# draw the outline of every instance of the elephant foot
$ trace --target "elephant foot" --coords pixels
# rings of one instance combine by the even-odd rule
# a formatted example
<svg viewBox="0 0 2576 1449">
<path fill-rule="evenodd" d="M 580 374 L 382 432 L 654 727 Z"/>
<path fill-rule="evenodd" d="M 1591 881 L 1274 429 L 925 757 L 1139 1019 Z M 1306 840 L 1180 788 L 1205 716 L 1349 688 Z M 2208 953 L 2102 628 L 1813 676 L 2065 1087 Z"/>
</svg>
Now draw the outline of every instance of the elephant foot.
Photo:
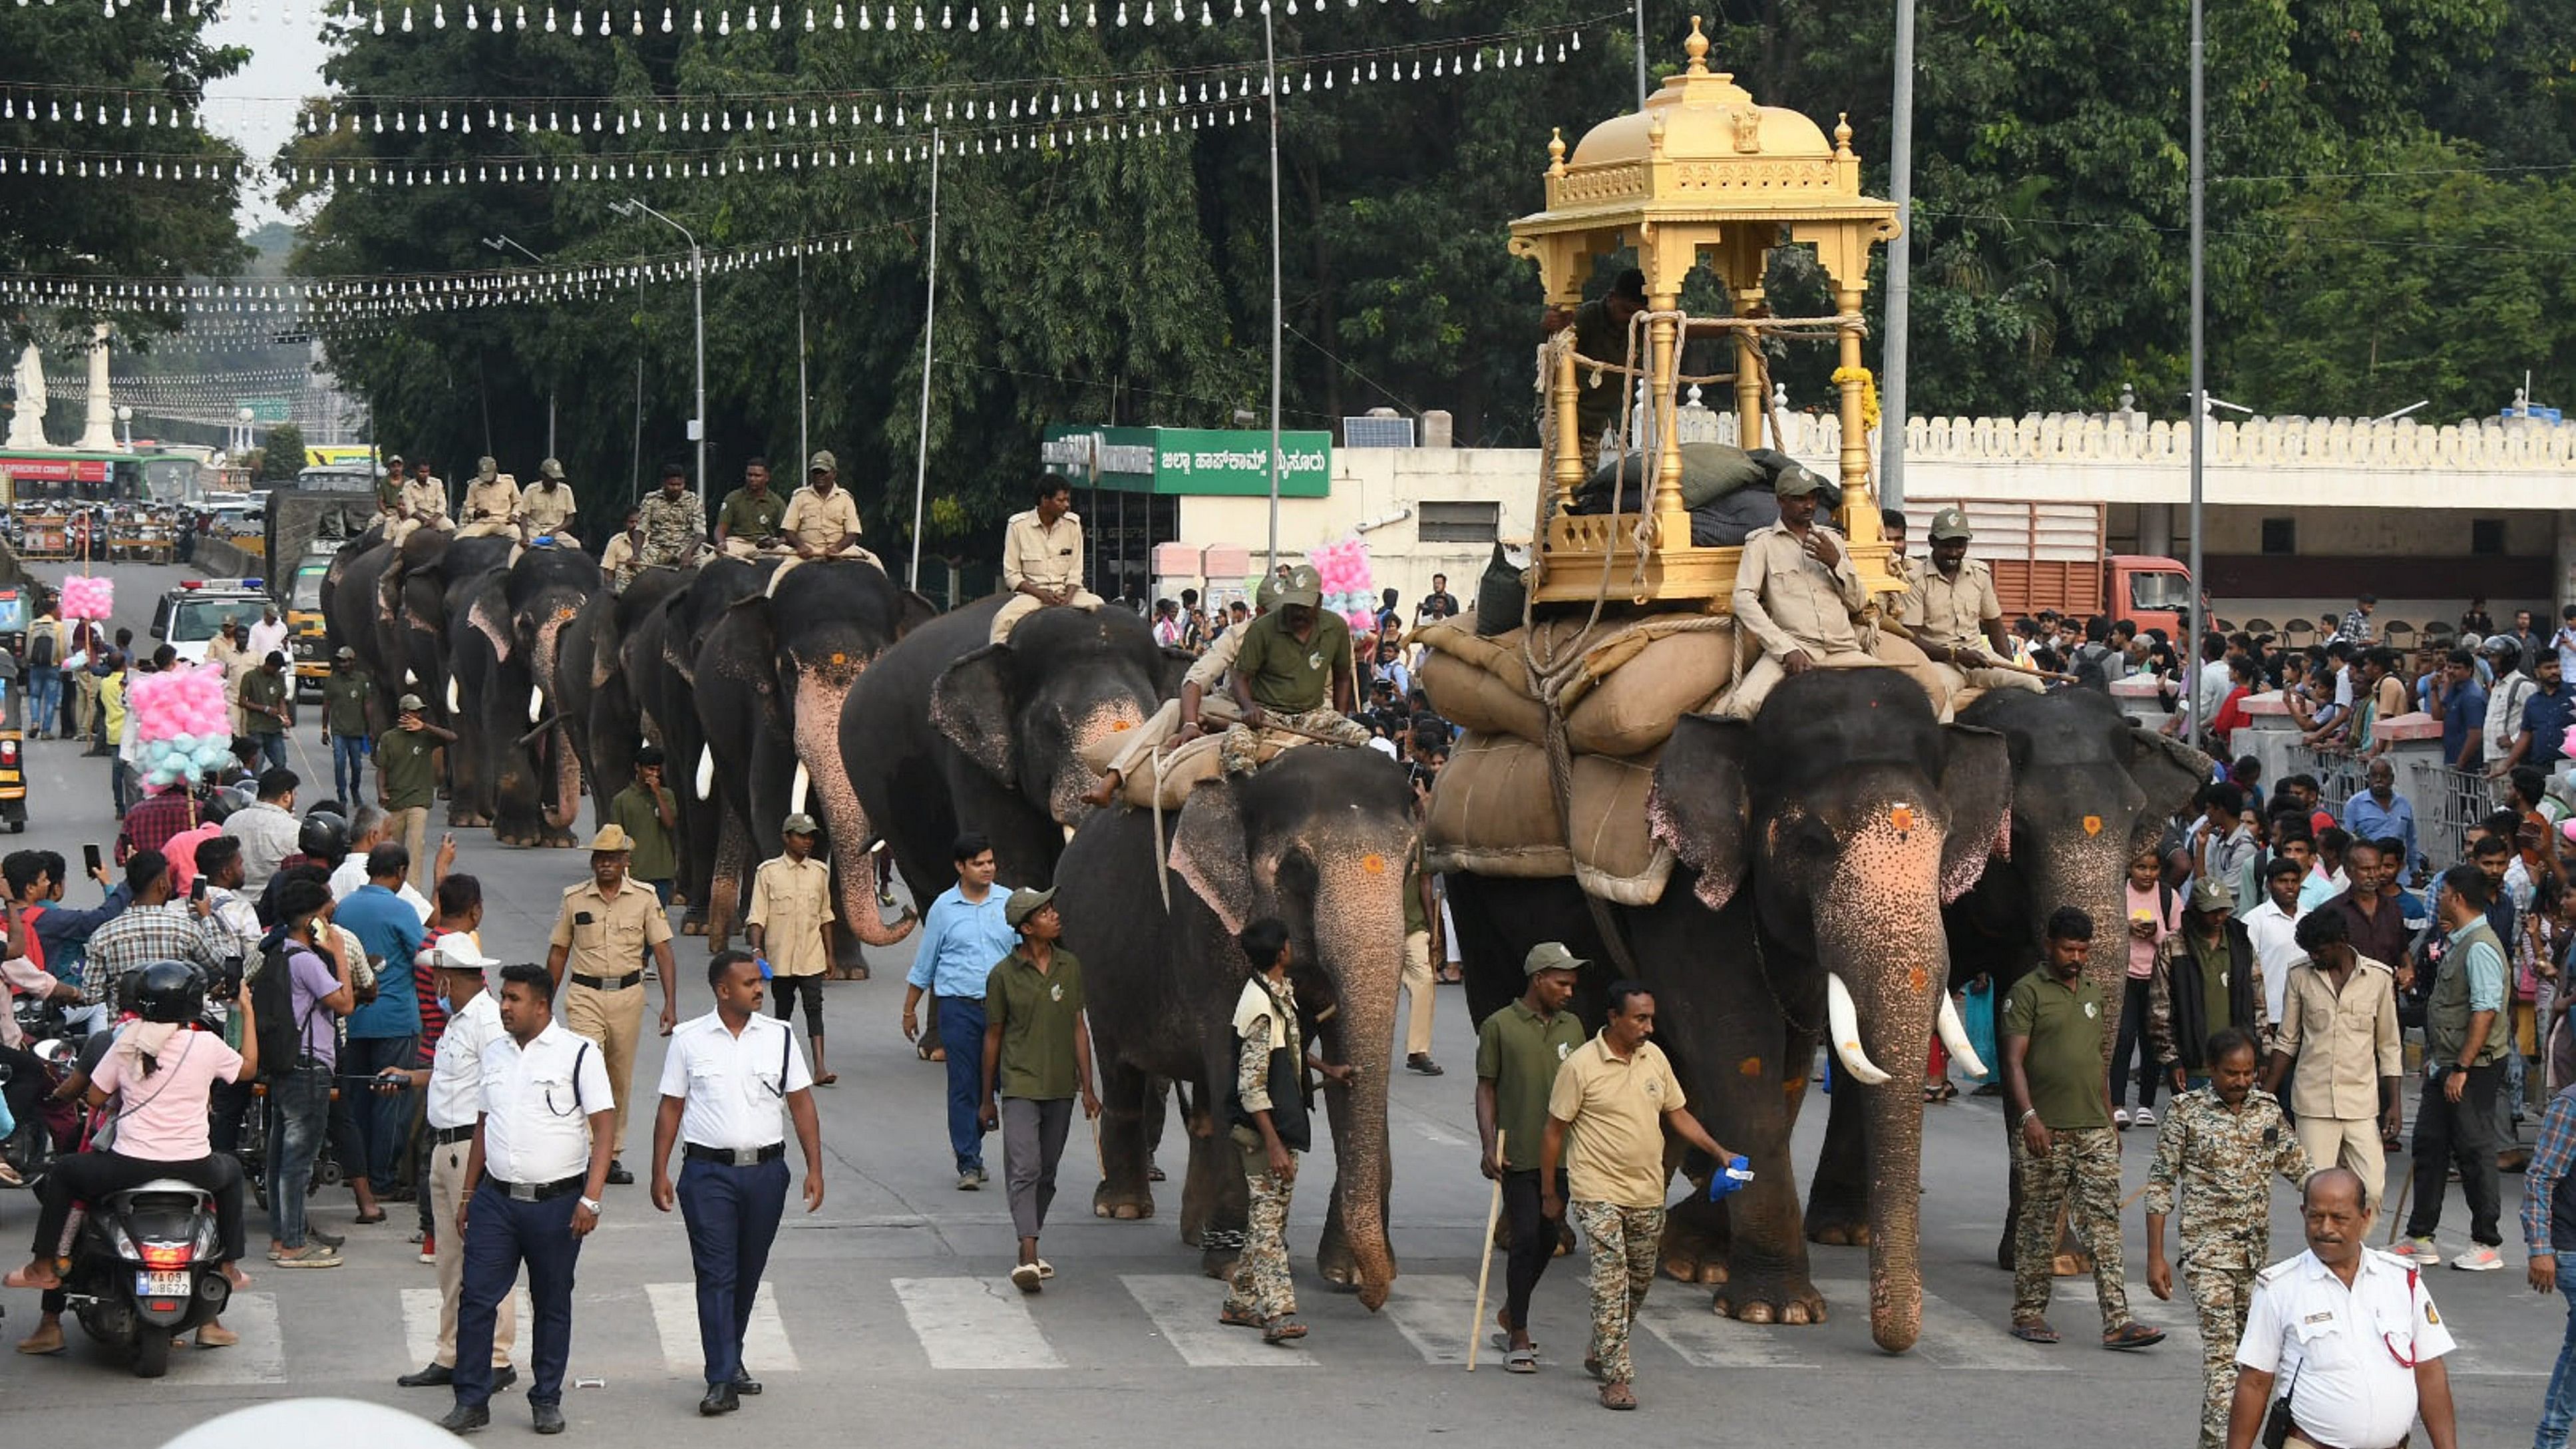
<svg viewBox="0 0 2576 1449">
<path fill-rule="evenodd" d="M 1871 1230 L 1865 1218 L 1820 1217 L 1811 1208 L 1807 1217 L 1806 1236 L 1810 1242 L 1834 1246 L 1867 1247 L 1871 1241 Z"/>
<path fill-rule="evenodd" d="M 1712 1311 L 1746 1323 L 1798 1326 L 1820 1324 L 1828 1320 L 1825 1300 L 1803 1273 L 1744 1273 L 1738 1274 L 1713 1296 Z"/>
<path fill-rule="evenodd" d="M 1668 1218 L 1659 1253 L 1662 1270 L 1677 1281 L 1712 1285 L 1729 1282 L 1730 1235 L 1722 1223 L 1692 1215 L 1675 1214 Z"/>
<path fill-rule="evenodd" d="M 577 849 L 582 843 L 569 828 L 557 827 L 549 827 L 537 843 L 547 848 L 562 849 Z"/>
<path fill-rule="evenodd" d="M 1155 1214 L 1155 1204 L 1149 1188 L 1117 1189 L 1104 1181 L 1095 1191 L 1093 1209 L 1096 1217 L 1121 1221 L 1132 1221 L 1150 1218 Z"/>
<path fill-rule="evenodd" d="M 692 908 L 684 914 L 681 929 L 683 936 L 701 937 L 707 934 L 708 926 L 704 908 Z"/>
<path fill-rule="evenodd" d="M 1344 1293 L 1357 1292 L 1362 1285 L 1357 1263 L 1346 1238 L 1341 1233 L 1328 1231 L 1319 1242 L 1317 1252 L 1317 1270 L 1319 1275 L 1335 1292 Z"/>
<path fill-rule="evenodd" d="M 1224 1281 L 1231 1279 L 1240 1253 L 1239 1241 L 1203 1247 L 1201 1253 L 1201 1272 L 1208 1278 Z"/>
</svg>

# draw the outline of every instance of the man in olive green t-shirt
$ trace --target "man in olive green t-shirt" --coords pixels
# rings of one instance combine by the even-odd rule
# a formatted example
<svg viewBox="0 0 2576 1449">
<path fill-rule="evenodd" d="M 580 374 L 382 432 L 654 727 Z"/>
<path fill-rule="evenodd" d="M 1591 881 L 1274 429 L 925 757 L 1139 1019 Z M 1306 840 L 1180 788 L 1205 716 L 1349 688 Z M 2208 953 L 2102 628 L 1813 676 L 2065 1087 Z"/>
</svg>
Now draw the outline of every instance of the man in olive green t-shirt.
<svg viewBox="0 0 2576 1449">
<path fill-rule="evenodd" d="M 2131 1320 L 2125 1290 L 2119 1210 L 2120 1161 L 2108 1103 L 2105 1010 L 2101 993 L 2083 974 L 2094 933 L 2092 918 L 2077 907 L 2059 907 L 2048 921 L 2042 968 L 2021 978 L 2006 995 L 2000 1025 L 2007 1110 L 2017 1125 L 2012 1154 L 2022 1196 L 2014 1249 L 2015 1286 L 2011 1333 L 2029 1343 L 2056 1343 L 2059 1336 L 2044 1318 L 2050 1295 L 2060 1209 L 2092 1258 L 2105 1348 L 2139 1349 L 2161 1341 L 2163 1333 Z"/>
<path fill-rule="evenodd" d="M 266 762 L 265 768 L 283 768 L 286 763 L 286 733 L 293 723 L 284 653 L 273 650 L 240 680 L 238 700 L 243 718 L 243 733 L 258 743 Z"/>
<path fill-rule="evenodd" d="M 1554 1251 L 1563 1223 L 1543 1211 L 1539 1168 L 1551 1089 L 1562 1063 L 1586 1041 L 1582 1023 L 1567 1009 L 1584 961 L 1556 941 L 1533 946 L 1525 959 L 1525 995 L 1490 1015 L 1478 1029 L 1475 1104 L 1484 1176 L 1501 1183 L 1509 1233 L 1505 1302 L 1498 1323 L 1507 1334 L 1505 1367 L 1512 1373 L 1535 1373 L 1538 1361 L 1526 1326 L 1529 1300 Z M 1560 1205 L 1568 1194 L 1562 1171 L 1551 1186 Z"/>
<path fill-rule="evenodd" d="M 405 694 L 398 700 L 396 725 L 376 741 L 379 806 L 387 812 L 387 839 L 399 839 L 411 856 L 410 879 L 415 888 L 427 892 L 431 859 L 425 845 L 428 810 L 435 798 L 437 780 L 436 751 L 456 739 L 455 733 L 426 721 L 424 701 L 417 694 Z"/>
<path fill-rule="evenodd" d="M 715 539 L 719 548 L 738 558 L 756 558 L 763 543 L 779 536 L 787 501 L 770 487 L 771 472 L 766 459 L 756 457 L 745 462 L 745 485 L 729 493 L 723 500 L 717 518 Z"/>
<path fill-rule="evenodd" d="M 634 759 L 634 781 L 611 800 L 607 819 L 623 827 L 633 842 L 629 863 L 629 878 L 653 887 L 664 907 L 674 899 L 676 870 L 676 799 L 663 781 L 664 757 L 660 748 L 648 744 L 640 747 Z"/>
<path fill-rule="evenodd" d="M 1228 775 L 1248 773 L 1258 764 L 1262 728 L 1267 725 L 1334 744 L 1366 746 L 1368 731 L 1347 716 L 1355 706 L 1352 646 L 1347 622 L 1321 607 L 1321 579 L 1314 567 L 1300 565 L 1272 595 L 1273 608 L 1249 624 L 1229 677 L 1242 722 L 1228 730 L 1219 749 L 1222 769 Z"/>
<path fill-rule="evenodd" d="M 1101 1108 L 1094 1087 L 1080 962 L 1060 945 L 1061 927 L 1051 890 L 1022 889 L 1014 891 L 1004 905 L 1004 920 L 1021 942 L 988 973 L 984 1001 L 987 1022 L 982 1049 L 980 1124 L 1003 1130 L 1006 1189 L 1020 1248 L 1011 1280 L 1024 1293 L 1036 1293 L 1055 1270 L 1038 1256 L 1037 1249 L 1077 1093 L 1087 1117 L 1097 1118 Z"/>
<path fill-rule="evenodd" d="M 332 671 L 323 679 L 324 723 L 333 758 L 335 792 L 341 801 L 359 801 L 366 756 L 372 734 L 369 712 L 375 693 L 374 681 L 359 664 L 353 647 L 339 647 Z"/>
</svg>

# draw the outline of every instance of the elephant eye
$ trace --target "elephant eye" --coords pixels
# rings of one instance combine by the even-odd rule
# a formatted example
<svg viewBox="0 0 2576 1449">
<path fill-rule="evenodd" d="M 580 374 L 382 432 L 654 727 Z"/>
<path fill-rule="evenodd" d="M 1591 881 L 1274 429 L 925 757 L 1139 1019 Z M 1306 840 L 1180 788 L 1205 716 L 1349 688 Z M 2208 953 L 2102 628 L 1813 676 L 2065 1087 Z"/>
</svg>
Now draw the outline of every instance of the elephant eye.
<svg viewBox="0 0 2576 1449">
<path fill-rule="evenodd" d="M 1276 879 L 1279 890 L 1284 894 L 1311 899 L 1319 883 L 1319 873 L 1312 857 L 1301 848 L 1292 847 L 1281 855 L 1276 871 Z"/>
</svg>

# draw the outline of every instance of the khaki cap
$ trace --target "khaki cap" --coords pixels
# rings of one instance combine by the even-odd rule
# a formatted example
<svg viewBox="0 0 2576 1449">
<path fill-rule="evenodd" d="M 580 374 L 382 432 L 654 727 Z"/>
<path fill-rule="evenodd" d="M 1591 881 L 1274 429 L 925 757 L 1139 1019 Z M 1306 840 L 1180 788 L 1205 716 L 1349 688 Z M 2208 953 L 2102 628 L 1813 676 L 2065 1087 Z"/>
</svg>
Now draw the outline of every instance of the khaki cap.
<svg viewBox="0 0 2576 1449">
<path fill-rule="evenodd" d="M 397 453 L 387 454 L 385 460 L 386 464 L 391 465 L 400 465 L 405 461 L 402 455 Z"/>
<path fill-rule="evenodd" d="M 335 657 L 340 660 L 349 661 L 354 661 L 357 657 L 353 646 L 342 645 L 337 649 Z"/>
<path fill-rule="evenodd" d="M 1587 959 L 1577 957 L 1562 943 L 1550 941 L 1537 944 L 1528 952 L 1524 962 L 1525 977 L 1534 977 L 1543 971 L 1554 970 L 1576 971 L 1591 963 Z"/>
<path fill-rule="evenodd" d="M 562 465 L 559 460 L 552 458 L 547 458 L 540 463 L 540 473 L 542 477 L 559 480 L 564 476 Z"/>
<path fill-rule="evenodd" d="M 1007 926 L 1016 929 L 1042 908 L 1050 904 L 1056 895 L 1056 889 L 1051 887 L 1044 890 L 1021 888 L 1014 891 L 1007 900 L 1004 913 Z"/>
<path fill-rule="evenodd" d="M 417 712 L 425 709 L 425 701 L 418 694 L 406 693 L 397 700 L 397 708 L 399 712 Z"/>
<path fill-rule="evenodd" d="M 1812 471 L 1793 463 L 1783 468 L 1774 481 L 1774 491 L 1776 497 L 1791 497 L 1811 495 L 1821 490 L 1822 482 Z"/>
<path fill-rule="evenodd" d="M 1930 523 L 1928 535 L 1932 540 L 1957 539 L 1965 540 L 1974 536 L 1966 515 L 1962 509 L 1955 507 L 1947 507 L 1936 513 Z"/>
<path fill-rule="evenodd" d="M 1320 574 L 1312 565 L 1297 565 L 1292 570 L 1285 586 L 1274 588 L 1268 600 L 1273 607 L 1300 605 L 1311 608 L 1321 606 L 1322 584 Z"/>
<path fill-rule="evenodd" d="M 837 461 L 834 454 L 828 450 L 818 450 L 811 455 L 808 465 L 808 472 L 821 471 L 837 472 Z"/>
<path fill-rule="evenodd" d="M 810 836 L 819 834 L 819 828 L 815 820 L 810 814 L 800 812 L 787 816 L 782 826 L 782 833 L 787 834 Z"/>
<path fill-rule="evenodd" d="M 632 850 L 633 842 L 628 833 L 619 825 L 612 823 L 601 828 L 590 844 L 589 849 L 592 853 L 626 853 Z"/>
</svg>

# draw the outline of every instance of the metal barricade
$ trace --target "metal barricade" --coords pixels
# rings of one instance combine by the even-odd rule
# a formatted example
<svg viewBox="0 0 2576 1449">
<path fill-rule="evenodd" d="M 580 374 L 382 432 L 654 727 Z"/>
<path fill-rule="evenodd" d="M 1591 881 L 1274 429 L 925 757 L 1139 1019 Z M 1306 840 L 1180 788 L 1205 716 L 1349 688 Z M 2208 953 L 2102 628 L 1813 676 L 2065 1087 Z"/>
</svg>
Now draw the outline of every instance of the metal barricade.
<svg viewBox="0 0 2576 1449">
<path fill-rule="evenodd" d="M 2418 809 L 2419 844 L 2436 872 L 2469 859 L 2467 840 L 2470 830 L 2499 807 L 2498 782 L 2489 780 L 2482 771 L 2464 771 L 2440 765 L 2424 764 L 2415 767 L 2412 798 Z"/>
<path fill-rule="evenodd" d="M 2306 774 L 2317 781 L 2319 805 L 2340 820 L 2350 798 L 2365 787 L 2362 768 L 2350 753 L 2339 751 L 2320 751 L 2301 743 L 2285 747 L 2287 766 L 2284 774 Z"/>
</svg>

